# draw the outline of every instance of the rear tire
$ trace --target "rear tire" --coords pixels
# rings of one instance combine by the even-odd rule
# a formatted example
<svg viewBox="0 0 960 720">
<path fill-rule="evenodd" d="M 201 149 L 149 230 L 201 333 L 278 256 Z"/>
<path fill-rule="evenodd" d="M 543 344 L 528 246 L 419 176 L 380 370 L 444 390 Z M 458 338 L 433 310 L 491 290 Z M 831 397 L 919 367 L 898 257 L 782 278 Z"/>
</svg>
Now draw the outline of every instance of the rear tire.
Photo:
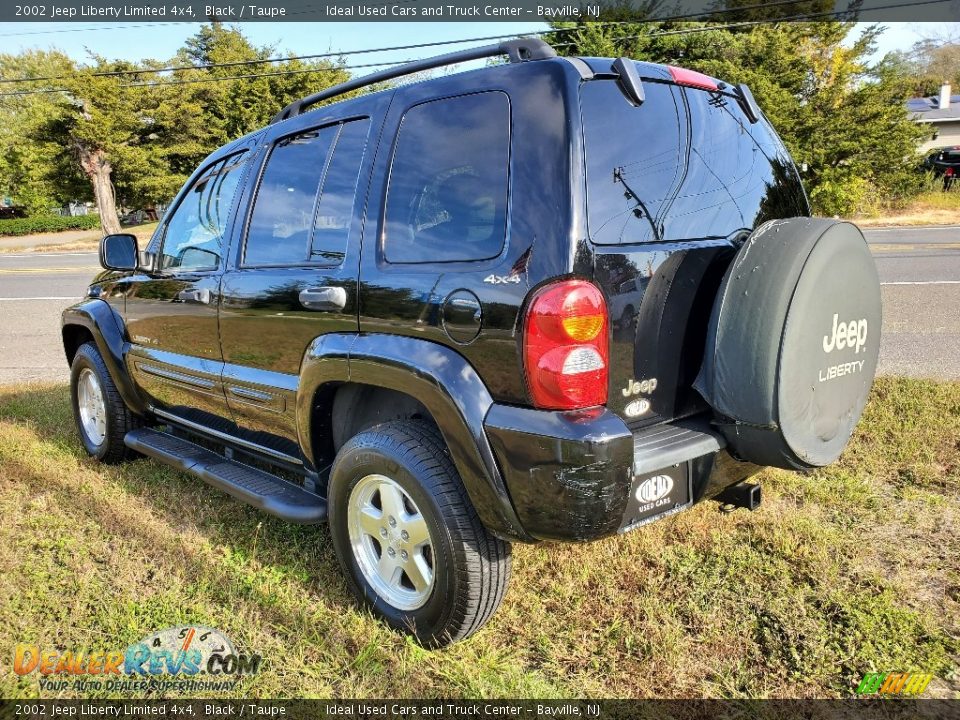
<svg viewBox="0 0 960 720">
<path fill-rule="evenodd" d="M 142 420 L 126 407 L 95 344 L 88 341 L 76 351 L 71 367 L 71 398 L 75 421 L 83 445 L 89 455 L 104 463 L 116 463 L 135 458 L 137 454 L 124 445 L 124 438 L 127 432 L 142 426 Z"/>
<path fill-rule="evenodd" d="M 504 598 L 511 570 L 511 545 L 491 535 L 482 524 L 437 431 L 425 423 L 414 421 L 391 421 L 357 434 L 341 448 L 332 467 L 329 488 L 330 529 L 335 549 L 352 591 L 376 614 L 393 627 L 413 635 L 423 646 L 443 647 L 473 634 L 489 620 Z"/>
</svg>

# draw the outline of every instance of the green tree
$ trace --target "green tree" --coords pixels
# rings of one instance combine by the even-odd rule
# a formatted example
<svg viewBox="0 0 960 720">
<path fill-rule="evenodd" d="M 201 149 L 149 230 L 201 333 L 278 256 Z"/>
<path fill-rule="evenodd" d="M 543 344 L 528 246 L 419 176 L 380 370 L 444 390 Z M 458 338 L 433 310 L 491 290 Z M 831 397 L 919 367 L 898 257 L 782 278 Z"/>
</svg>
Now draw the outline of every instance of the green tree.
<svg viewBox="0 0 960 720">
<path fill-rule="evenodd" d="M 101 225 L 105 233 L 120 232 L 115 179 L 125 171 L 144 170 L 150 166 L 148 145 L 153 133 L 152 117 L 141 102 L 145 95 L 144 89 L 133 85 L 139 78 L 134 67 L 126 63 L 113 63 L 97 57 L 94 65 L 79 70 L 60 82 L 63 91 L 54 112 L 35 129 L 34 140 L 41 142 L 57 142 L 66 152 L 62 158 L 80 170 L 89 183 L 91 192 L 100 213 Z M 62 161 L 48 168 L 55 174 L 64 167 Z M 111 76 L 96 75 L 104 72 L 119 73 Z"/>
<path fill-rule="evenodd" d="M 127 208 L 151 207 L 171 197 L 207 154 L 225 142 L 264 126 L 283 105 L 321 88 L 349 79 L 342 62 L 265 61 L 274 55 L 274 47 L 254 47 L 240 30 L 215 23 L 201 27 L 172 61 L 119 62 L 93 56 L 90 63 L 80 67 L 59 52 L 30 52 L 17 55 L 0 54 L 0 78 L 57 77 L 46 84 L 9 84 L 9 91 L 48 88 L 56 92 L 0 96 L 0 189 L 37 212 L 71 199 L 95 199 L 105 232 L 119 231 L 117 205 Z M 170 65 L 187 66 L 168 73 L 146 73 Z"/>
<path fill-rule="evenodd" d="M 64 187 L 79 178 L 76 173 L 55 181 L 47 169 L 57 164 L 63 151 L 61 146 L 53 141 L 33 140 L 37 128 L 56 112 L 58 98 L 55 94 L 43 93 L 19 95 L 14 93 L 45 87 L 40 81 L 0 84 L 0 195 L 12 196 L 16 204 L 25 206 L 31 214 L 41 213 L 71 198 L 71 193 Z M 0 54 L 0 78 L 32 78 L 56 76 L 74 71 L 74 63 L 65 55 L 57 51 L 29 50 L 17 55 Z"/>
<path fill-rule="evenodd" d="M 909 51 L 892 53 L 884 60 L 891 70 L 899 69 L 907 77 L 911 78 L 910 89 L 914 96 L 938 96 L 943 82 L 950 83 L 955 90 L 960 87 L 960 34 L 948 31 L 927 37 L 915 43 Z"/>
<path fill-rule="evenodd" d="M 219 141 L 214 146 L 263 127 L 283 106 L 303 96 L 349 79 L 349 74 L 342 66 L 342 62 L 314 61 L 256 62 L 274 57 L 276 48 L 269 46 L 255 47 L 238 28 L 212 23 L 201 27 L 195 35 L 188 39 L 175 60 L 178 64 L 193 65 L 192 69 L 175 72 L 172 79 L 182 82 L 214 80 L 195 84 L 196 98 L 203 106 L 207 122 Z M 235 66 L 229 63 L 252 63 Z"/>
</svg>

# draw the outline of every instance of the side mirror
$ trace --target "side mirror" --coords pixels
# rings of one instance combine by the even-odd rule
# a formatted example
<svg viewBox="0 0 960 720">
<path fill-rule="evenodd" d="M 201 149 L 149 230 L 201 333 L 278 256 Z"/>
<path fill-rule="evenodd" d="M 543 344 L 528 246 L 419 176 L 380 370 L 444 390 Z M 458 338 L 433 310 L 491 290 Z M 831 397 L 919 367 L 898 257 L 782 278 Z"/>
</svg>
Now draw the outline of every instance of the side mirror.
<svg viewBox="0 0 960 720">
<path fill-rule="evenodd" d="M 100 263 L 105 269 L 123 271 L 136 270 L 138 263 L 138 250 L 137 239 L 134 235 L 126 233 L 106 235 L 101 241 L 99 253 Z"/>
</svg>

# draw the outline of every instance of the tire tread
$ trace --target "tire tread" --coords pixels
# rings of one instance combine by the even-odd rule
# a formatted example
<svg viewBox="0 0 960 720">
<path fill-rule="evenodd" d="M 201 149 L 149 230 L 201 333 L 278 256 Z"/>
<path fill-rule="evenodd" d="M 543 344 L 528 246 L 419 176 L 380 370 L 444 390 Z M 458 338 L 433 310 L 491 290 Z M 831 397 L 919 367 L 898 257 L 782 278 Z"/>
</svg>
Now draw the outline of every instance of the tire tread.
<svg viewBox="0 0 960 720">
<path fill-rule="evenodd" d="M 434 426 L 422 421 L 399 420 L 383 423 L 360 433 L 349 441 L 344 448 L 391 446 L 397 450 L 396 455 L 433 497 L 439 508 L 442 519 L 453 541 L 457 578 L 458 591 L 444 627 L 416 633 L 421 642 L 432 647 L 444 646 L 468 637 L 486 624 L 502 602 L 506 592 L 511 571 L 511 546 L 488 532 L 476 512 L 442 438 Z"/>
<path fill-rule="evenodd" d="M 143 420 L 126 406 L 94 342 L 88 342 L 81 345 L 74 357 L 71 374 L 73 379 L 79 372 L 75 369 L 78 363 L 88 363 L 97 374 L 103 392 L 107 416 L 106 450 L 97 458 L 102 462 L 112 464 L 123 462 L 134 458 L 139 455 L 125 445 L 124 438 L 129 431 L 143 426 Z M 78 432 L 83 432 L 79 424 L 79 416 L 76 415 Z M 76 414 L 76 398 L 74 394 L 74 410 Z"/>
</svg>

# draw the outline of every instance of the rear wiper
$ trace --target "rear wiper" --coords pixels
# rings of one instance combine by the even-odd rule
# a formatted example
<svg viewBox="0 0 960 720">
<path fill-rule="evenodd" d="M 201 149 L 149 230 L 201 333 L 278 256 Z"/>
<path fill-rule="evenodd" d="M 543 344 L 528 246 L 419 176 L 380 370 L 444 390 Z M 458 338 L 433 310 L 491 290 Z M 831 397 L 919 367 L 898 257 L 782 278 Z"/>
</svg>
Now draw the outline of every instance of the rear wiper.
<svg viewBox="0 0 960 720">
<path fill-rule="evenodd" d="M 630 186 L 625 180 L 622 166 L 614 168 L 614 183 L 618 182 L 622 184 L 625 189 L 625 196 L 634 200 L 638 204 L 631 212 L 638 218 L 647 218 L 653 230 L 656 242 L 662 241 L 662 235 L 653 217 L 645 204 L 639 196 Z"/>
</svg>

